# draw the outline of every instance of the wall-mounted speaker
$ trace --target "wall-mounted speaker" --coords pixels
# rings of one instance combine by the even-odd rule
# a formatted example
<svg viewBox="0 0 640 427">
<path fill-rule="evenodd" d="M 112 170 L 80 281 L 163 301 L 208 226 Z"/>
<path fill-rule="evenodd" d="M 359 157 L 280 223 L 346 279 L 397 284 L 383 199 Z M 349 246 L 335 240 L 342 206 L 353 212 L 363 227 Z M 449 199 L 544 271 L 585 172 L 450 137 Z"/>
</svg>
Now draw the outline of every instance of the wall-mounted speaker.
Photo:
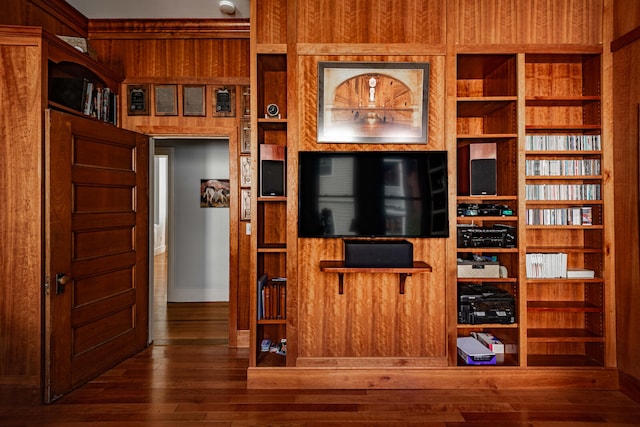
<svg viewBox="0 0 640 427">
<path fill-rule="evenodd" d="M 285 159 L 286 151 L 284 146 L 272 144 L 260 144 L 260 197 L 279 196 L 285 196 L 286 174 L 286 163 Z"/>
<path fill-rule="evenodd" d="M 483 143 L 481 144 L 471 144 L 469 148 L 470 186 L 470 195 L 497 195 L 497 149 L 495 143 Z"/>
</svg>

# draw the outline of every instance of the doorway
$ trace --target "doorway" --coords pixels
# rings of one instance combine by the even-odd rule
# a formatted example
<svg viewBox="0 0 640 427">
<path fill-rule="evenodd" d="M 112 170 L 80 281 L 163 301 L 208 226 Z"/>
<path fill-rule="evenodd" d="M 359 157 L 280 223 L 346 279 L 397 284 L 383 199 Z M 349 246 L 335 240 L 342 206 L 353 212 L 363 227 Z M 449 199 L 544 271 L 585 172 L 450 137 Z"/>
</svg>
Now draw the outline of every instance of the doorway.
<svg viewBox="0 0 640 427">
<path fill-rule="evenodd" d="M 152 256 L 150 290 L 150 341 L 157 345 L 196 344 L 227 345 L 229 341 L 229 246 L 228 242 L 229 226 L 228 208 L 201 208 L 200 203 L 200 182 L 204 179 L 228 179 L 229 169 L 228 140 L 193 138 L 154 138 L 152 145 L 153 150 L 150 217 L 151 221 Z"/>
</svg>

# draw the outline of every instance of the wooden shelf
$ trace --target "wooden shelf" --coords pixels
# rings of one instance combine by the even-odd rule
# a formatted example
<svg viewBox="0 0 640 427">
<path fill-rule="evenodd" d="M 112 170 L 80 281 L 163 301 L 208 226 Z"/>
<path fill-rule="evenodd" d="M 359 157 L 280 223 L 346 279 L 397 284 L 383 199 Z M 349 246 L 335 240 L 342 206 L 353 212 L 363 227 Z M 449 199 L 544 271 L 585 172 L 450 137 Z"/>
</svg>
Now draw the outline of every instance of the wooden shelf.
<svg viewBox="0 0 640 427">
<path fill-rule="evenodd" d="M 567 230 L 602 230 L 604 226 L 600 225 L 526 225 L 526 229 L 531 229 L 531 230 L 535 229 L 544 230 L 560 229 Z"/>
<path fill-rule="evenodd" d="M 458 277 L 456 282 L 463 283 L 481 283 L 485 282 L 496 283 L 517 283 L 518 281 L 517 277 L 497 278 L 482 277 L 470 278 L 466 278 Z"/>
<path fill-rule="evenodd" d="M 261 319 L 257 321 L 258 324 L 265 325 L 285 325 L 286 323 L 286 319 Z"/>
<path fill-rule="evenodd" d="M 257 198 L 258 203 L 259 202 L 286 202 L 288 197 L 284 196 L 261 196 Z"/>
<path fill-rule="evenodd" d="M 602 363 L 591 358 L 585 355 L 577 354 L 529 354 L 527 357 L 527 362 L 528 366 L 547 366 L 570 367 L 602 366 Z"/>
<path fill-rule="evenodd" d="M 565 181 L 578 180 L 580 181 L 601 180 L 603 179 L 602 175 L 540 175 L 535 175 L 533 176 L 527 176 L 524 178 L 528 181 Z"/>
<path fill-rule="evenodd" d="M 527 309 L 533 311 L 547 311 L 570 312 L 603 312 L 603 308 L 583 301 L 528 301 L 527 305 Z"/>
<path fill-rule="evenodd" d="M 518 222 L 518 216 L 458 216 L 456 221 L 475 221 L 479 222 L 488 221 Z"/>
<path fill-rule="evenodd" d="M 585 131 L 600 130 L 602 126 L 598 124 L 584 125 L 586 124 L 578 125 L 548 124 L 550 125 L 526 125 L 525 128 L 526 132 L 533 131 Z"/>
<path fill-rule="evenodd" d="M 487 253 L 517 253 L 519 248 L 510 248 L 488 247 L 480 247 L 478 248 L 457 248 L 457 252 L 474 253 L 478 254 Z"/>
<path fill-rule="evenodd" d="M 539 156 L 552 157 L 567 157 L 571 156 L 580 157 L 591 156 L 598 157 L 602 155 L 602 150 L 528 150 L 524 153 L 526 153 L 527 157 Z"/>
<path fill-rule="evenodd" d="M 456 199 L 458 203 L 483 203 L 487 201 L 514 201 L 518 200 L 518 196 L 512 195 L 511 196 L 505 195 L 496 195 L 492 196 L 457 196 Z"/>
<path fill-rule="evenodd" d="M 260 352 L 257 357 L 257 365 L 261 367 L 286 367 L 286 356 L 275 353 L 269 352 Z"/>
<path fill-rule="evenodd" d="M 548 205 L 556 206 L 561 205 L 576 205 L 580 206 L 587 205 L 602 205 L 604 201 L 600 200 L 526 200 L 526 205 L 528 206 L 541 205 L 539 206 Z"/>
<path fill-rule="evenodd" d="M 535 246 L 531 245 L 527 247 L 527 253 L 554 253 L 559 251 L 573 253 L 600 253 L 604 250 L 601 248 L 590 248 L 586 247 L 562 245 L 554 246 Z"/>
<path fill-rule="evenodd" d="M 475 324 L 459 324 L 457 325 L 457 329 L 472 329 L 476 330 L 481 329 L 497 329 L 495 328 L 504 329 L 518 329 L 519 327 L 518 323 L 502 324 L 497 323 Z"/>
<path fill-rule="evenodd" d="M 528 341 L 533 342 L 604 342 L 604 338 L 593 333 L 585 329 L 563 328 L 529 328 L 527 331 Z"/>
<path fill-rule="evenodd" d="M 414 261 L 413 267 L 402 268 L 394 267 L 370 267 L 366 268 L 346 267 L 344 261 L 329 261 L 325 260 L 320 262 L 320 271 L 327 273 L 337 273 L 339 278 L 338 291 L 339 294 L 343 294 L 344 274 L 347 273 L 392 273 L 399 274 L 399 293 L 404 295 L 406 277 L 410 276 L 415 273 L 424 273 L 432 271 L 432 267 L 426 263 L 421 261 Z"/>
<path fill-rule="evenodd" d="M 466 97 L 457 99 L 457 117 L 479 117 L 489 115 L 498 110 L 511 106 L 515 108 L 516 96 L 508 96 L 503 97 Z"/>
<path fill-rule="evenodd" d="M 581 96 L 577 97 L 571 96 L 530 96 L 525 98 L 525 106 L 582 106 L 587 104 L 600 102 L 600 96 Z"/>
<path fill-rule="evenodd" d="M 458 147 L 463 147 L 475 143 L 497 142 L 500 143 L 500 141 L 509 140 L 517 138 L 517 134 L 513 133 L 489 133 L 487 134 L 458 134 L 456 138 Z"/>
<path fill-rule="evenodd" d="M 259 125 L 268 124 L 275 124 L 282 125 L 287 123 L 287 118 L 258 118 L 258 123 Z"/>
</svg>

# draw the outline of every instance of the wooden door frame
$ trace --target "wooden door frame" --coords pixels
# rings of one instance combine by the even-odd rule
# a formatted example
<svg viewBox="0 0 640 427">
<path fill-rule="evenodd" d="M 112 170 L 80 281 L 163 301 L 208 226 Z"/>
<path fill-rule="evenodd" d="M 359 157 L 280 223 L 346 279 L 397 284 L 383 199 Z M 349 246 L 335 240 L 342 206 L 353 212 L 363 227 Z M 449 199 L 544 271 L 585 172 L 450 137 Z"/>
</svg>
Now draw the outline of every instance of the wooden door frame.
<svg viewBox="0 0 640 427">
<path fill-rule="evenodd" d="M 150 163 L 153 163 L 156 147 L 156 140 L 181 139 L 227 140 L 229 148 L 228 156 L 229 170 L 229 176 L 231 187 L 231 197 L 229 221 L 230 244 L 229 253 L 229 347 L 248 346 L 247 333 L 243 333 L 238 330 L 237 310 L 238 306 L 238 249 L 239 217 L 238 213 L 239 195 L 237 190 L 239 181 L 237 164 L 239 155 L 237 128 L 230 128 L 223 132 L 216 131 L 199 134 L 178 134 L 174 133 L 166 134 L 158 132 L 152 128 L 140 130 L 150 137 L 149 148 Z M 153 221 L 150 220 L 149 246 L 150 250 L 149 281 L 150 293 L 149 314 L 149 322 L 153 322 L 153 286 L 154 282 L 153 271 L 153 249 L 154 239 L 152 231 Z M 153 165 L 150 165 L 149 212 L 150 217 L 154 214 L 153 195 L 155 188 L 155 184 L 151 178 L 153 171 Z M 171 235 L 174 227 L 170 224 L 168 249 L 170 253 L 167 262 L 167 269 L 175 271 L 175 266 L 171 265 L 171 251 L 173 239 Z M 173 196 L 169 194 L 168 209 L 173 210 Z M 152 342 L 153 338 L 152 331 L 150 324 L 148 341 Z M 171 170 L 169 172 L 169 186 L 172 186 Z"/>
</svg>

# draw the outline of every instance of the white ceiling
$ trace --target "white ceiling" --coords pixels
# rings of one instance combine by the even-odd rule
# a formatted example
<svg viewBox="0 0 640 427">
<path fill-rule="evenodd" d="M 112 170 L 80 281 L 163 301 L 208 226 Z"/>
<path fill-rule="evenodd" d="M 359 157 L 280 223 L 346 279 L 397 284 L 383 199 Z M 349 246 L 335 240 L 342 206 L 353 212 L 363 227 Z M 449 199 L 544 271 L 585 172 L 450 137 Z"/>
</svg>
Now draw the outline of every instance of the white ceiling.
<svg viewBox="0 0 640 427">
<path fill-rule="evenodd" d="M 192 19 L 249 18 L 250 14 L 250 0 L 232 0 L 236 7 L 236 12 L 232 15 L 223 14 L 219 8 L 219 0 L 65 0 L 89 19 Z"/>
</svg>

